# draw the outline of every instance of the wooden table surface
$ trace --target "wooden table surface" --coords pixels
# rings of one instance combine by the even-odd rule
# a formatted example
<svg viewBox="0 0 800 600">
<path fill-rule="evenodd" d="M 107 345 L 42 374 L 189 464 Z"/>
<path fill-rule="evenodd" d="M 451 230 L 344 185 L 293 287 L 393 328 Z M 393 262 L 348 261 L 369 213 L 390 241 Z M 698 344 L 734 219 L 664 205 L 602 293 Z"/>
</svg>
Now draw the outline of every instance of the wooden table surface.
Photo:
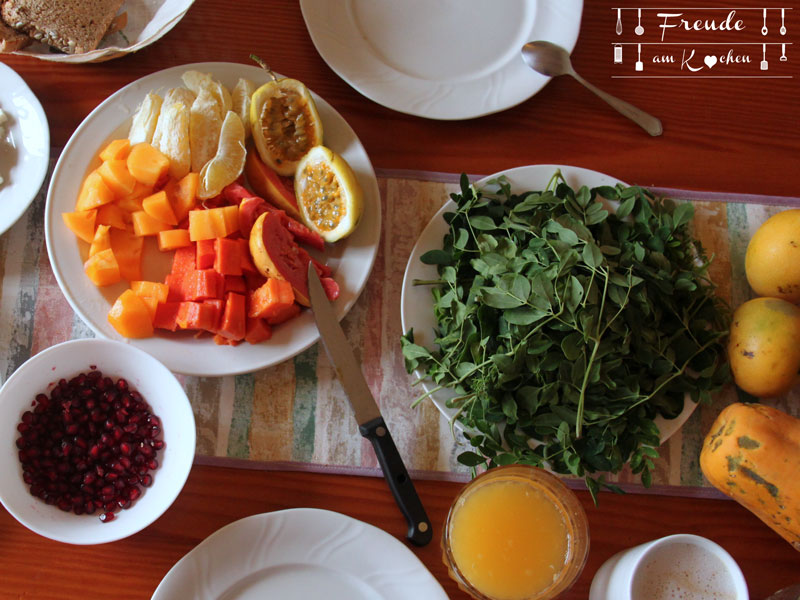
<svg viewBox="0 0 800 600">
<path fill-rule="evenodd" d="M 612 79 L 611 46 L 616 15 L 609 0 L 585 2 L 581 33 L 573 58 L 576 69 L 590 80 L 663 119 L 665 135 L 652 139 L 566 77 L 549 83 L 535 98 L 502 113 L 462 122 L 431 121 L 397 113 L 363 98 L 332 72 L 313 47 L 296 2 L 244 0 L 234 3 L 197 0 L 183 20 L 164 39 L 134 55 L 100 64 L 66 65 L 6 54 L 0 59 L 19 73 L 40 99 L 49 118 L 52 147 L 60 149 L 87 114 L 108 95 L 141 76 L 175 65 L 206 61 L 248 62 L 249 53 L 259 54 L 277 71 L 301 80 L 332 104 L 356 130 L 376 167 L 485 174 L 520 165 L 540 163 L 570 164 L 595 169 L 641 185 L 737 193 L 797 196 L 800 110 L 798 79 Z M 71 547 L 34 535 L 16 522 L 5 510 L 0 511 L 0 598 L 148 598 L 171 565 L 211 533 L 236 519 L 261 512 L 297 507 L 315 507 L 337 511 L 375 525 L 403 540 L 405 526 L 382 479 L 302 472 L 282 472 L 196 465 L 181 495 L 171 509 L 152 526 L 127 540 L 97 547 Z M 684 532 L 707 536 L 724 546 L 741 565 L 753 598 L 763 598 L 786 585 L 800 582 L 800 554 L 744 509 L 732 501 L 649 494 L 602 495 L 599 508 L 592 507 L 586 493 L 578 492 L 590 519 L 592 548 L 583 576 L 565 598 L 585 598 L 595 570 L 616 551 L 663 535 Z M 460 484 L 420 479 L 416 485 L 438 532 Z M 413 549 L 453 598 L 464 597 L 444 572 L 437 543 Z M 793 33 L 800 16 L 789 10 L 787 25 Z M 708 6 L 731 6 L 729 1 L 703 3 Z M 673 6 L 692 6 L 677 0 Z"/>
</svg>

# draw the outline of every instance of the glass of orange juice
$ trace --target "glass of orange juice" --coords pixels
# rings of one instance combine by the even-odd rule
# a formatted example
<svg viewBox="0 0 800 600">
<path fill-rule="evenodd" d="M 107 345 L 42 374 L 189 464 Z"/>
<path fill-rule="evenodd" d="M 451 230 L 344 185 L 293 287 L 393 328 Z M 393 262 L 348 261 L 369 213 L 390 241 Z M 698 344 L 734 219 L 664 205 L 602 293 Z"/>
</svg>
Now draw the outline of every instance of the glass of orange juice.
<svg viewBox="0 0 800 600">
<path fill-rule="evenodd" d="M 442 540 L 443 558 L 451 576 L 463 590 L 479 600 L 542 600 L 554 598 L 569 588 L 579 576 L 585 564 L 589 547 L 589 534 L 587 517 L 576 495 L 557 477 L 542 469 L 520 465 L 509 465 L 488 470 L 474 479 L 463 488 L 452 504 L 446 521 Z"/>
</svg>

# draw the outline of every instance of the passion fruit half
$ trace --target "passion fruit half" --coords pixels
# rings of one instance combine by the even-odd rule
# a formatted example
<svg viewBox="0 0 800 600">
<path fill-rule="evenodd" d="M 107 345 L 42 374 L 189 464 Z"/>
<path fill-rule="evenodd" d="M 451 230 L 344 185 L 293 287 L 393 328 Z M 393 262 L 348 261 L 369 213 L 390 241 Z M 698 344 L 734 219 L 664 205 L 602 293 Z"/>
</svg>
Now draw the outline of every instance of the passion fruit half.
<svg viewBox="0 0 800 600">
<path fill-rule="evenodd" d="M 250 106 L 250 121 L 253 139 L 260 158 L 280 175 L 287 176 L 294 175 L 298 163 L 311 148 L 322 143 L 323 135 L 322 123 L 311 95 L 307 87 L 300 81 L 288 78 L 280 79 L 276 78 L 258 88 L 252 95 Z"/>
<path fill-rule="evenodd" d="M 334 242 L 351 234 L 359 223 L 363 210 L 363 192 L 351 167 L 342 156 L 324 146 L 319 145 L 312 148 L 299 163 L 295 175 L 294 183 L 296 200 L 304 223 L 328 242 Z"/>
</svg>

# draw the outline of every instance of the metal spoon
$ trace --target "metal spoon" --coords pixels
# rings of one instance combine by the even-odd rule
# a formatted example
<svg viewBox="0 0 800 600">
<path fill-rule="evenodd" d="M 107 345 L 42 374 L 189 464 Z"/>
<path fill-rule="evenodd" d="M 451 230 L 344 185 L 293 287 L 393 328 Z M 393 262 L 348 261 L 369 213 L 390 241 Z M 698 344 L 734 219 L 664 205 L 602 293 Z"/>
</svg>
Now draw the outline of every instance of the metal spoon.
<svg viewBox="0 0 800 600">
<path fill-rule="evenodd" d="M 522 48 L 522 56 L 526 63 L 535 71 L 549 77 L 553 77 L 568 74 L 595 94 L 604 100 L 616 110 L 636 123 L 652 136 L 662 135 L 663 129 L 660 120 L 628 103 L 613 96 L 601 90 L 588 82 L 576 73 L 571 64 L 569 53 L 563 48 L 548 41 L 533 41 L 525 44 Z"/>
</svg>

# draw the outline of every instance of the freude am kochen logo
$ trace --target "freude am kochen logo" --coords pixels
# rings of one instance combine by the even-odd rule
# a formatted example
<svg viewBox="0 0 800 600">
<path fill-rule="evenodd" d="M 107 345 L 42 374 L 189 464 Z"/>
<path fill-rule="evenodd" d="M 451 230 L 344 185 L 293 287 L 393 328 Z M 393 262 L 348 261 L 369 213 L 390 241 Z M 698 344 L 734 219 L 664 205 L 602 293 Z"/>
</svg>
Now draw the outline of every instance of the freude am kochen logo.
<svg viewBox="0 0 800 600">
<path fill-rule="evenodd" d="M 713 77 L 723 65 L 744 67 L 734 74 L 729 70 L 715 76 L 734 77 L 761 77 L 792 78 L 790 74 L 769 74 L 770 58 L 776 58 L 781 63 L 788 62 L 787 50 L 792 44 L 787 37 L 786 17 L 792 7 L 702 8 L 687 8 L 681 9 L 644 7 L 638 8 L 612 8 L 616 13 L 615 33 L 618 39 L 613 42 L 613 60 L 616 65 L 626 64 L 623 54 L 630 56 L 631 50 L 635 58 L 633 62 L 635 72 L 642 75 L 612 75 L 612 77 L 689 77 L 695 75 Z M 750 34 L 745 41 L 712 41 L 725 33 L 726 39 L 748 30 L 761 38 L 755 42 Z M 690 43 L 671 40 L 678 31 L 684 40 L 687 33 L 698 35 L 698 40 Z M 621 37 L 635 22 L 633 42 Z M 652 65 L 659 75 L 644 74 L 646 65 Z M 645 27 L 650 34 L 654 27 L 658 35 L 645 37 Z M 663 74 L 669 66 L 671 74 Z"/>
</svg>

